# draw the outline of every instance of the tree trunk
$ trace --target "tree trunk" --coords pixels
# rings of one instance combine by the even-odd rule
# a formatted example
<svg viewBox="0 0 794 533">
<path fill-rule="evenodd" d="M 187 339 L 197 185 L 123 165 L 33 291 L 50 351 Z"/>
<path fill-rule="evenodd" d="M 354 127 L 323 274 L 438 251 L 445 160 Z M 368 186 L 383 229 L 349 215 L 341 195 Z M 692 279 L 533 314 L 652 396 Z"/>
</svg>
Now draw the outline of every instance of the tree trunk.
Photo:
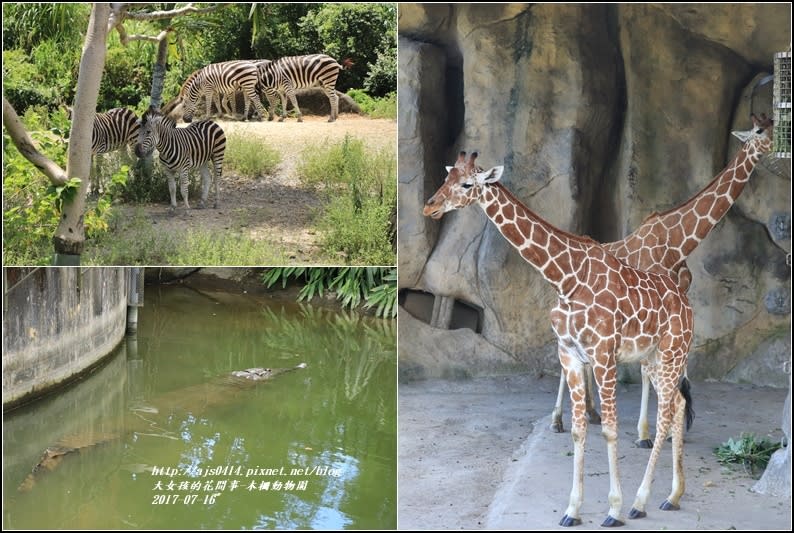
<svg viewBox="0 0 794 533">
<path fill-rule="evenodd" d="M 76 193 L 64 201 L 60 222 L 53 239 L 55 252 L 54 265 L 79 264 L 79 257 L 84 247 L 85 237 L 83 222 L 91 159 L 91 139 L 98 95 L 106 54 L 106 41 L 110 11 L 109 4 L 96 2 L 93 6 L 80 64 L 70 137 L 67 167 L 66 171 L 69 178 L 81 178 L 81 183 Z"/>
<path fill-rule="evenodd" d="M 150 105 L 159 108 L 161 107 L 162 99 L 162 93 L 164 86 L 164 80 L 167 68 L 168 46 L 168 33 L 159 40 L 156 61 L 153 70 L 152 86 L 150 96 Z M 143 183 L 152 184 L 153 164 L 153 152 L 147 156 L 141 159 L 138 167 L 139 177 Z M 165 23 L 171 23 L 169 18 Z"/>
</svg>

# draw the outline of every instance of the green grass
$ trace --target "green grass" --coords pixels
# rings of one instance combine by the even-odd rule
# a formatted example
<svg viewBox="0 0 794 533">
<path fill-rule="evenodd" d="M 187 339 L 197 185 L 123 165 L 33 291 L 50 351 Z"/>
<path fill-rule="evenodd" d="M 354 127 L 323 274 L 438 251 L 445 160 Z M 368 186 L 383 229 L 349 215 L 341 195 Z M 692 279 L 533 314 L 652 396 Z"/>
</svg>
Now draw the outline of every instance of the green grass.
<svg viewBox="0 0 794 533">
<path fill-rule="evenodd" d="M 130 219 L 123 219 L 117 215 L 112 222 L 110 232 L 98 238 L 87 242 L 82 261 L 85 265 L 269 265 L 289 263 L 285 254 L 278 245 L 261 241 L 255 241 L 249 237 L 228 231 L 206 231 L 195 229 L 164 233 L 149 221 L 141 208 Z"/>
<path fill-rule="evenodd" d="M 227 136 L 227 143 L 224 161 L 224 173 L 233 172 L 241 176 L 257 178 L 273 174 L 276 168 L 281 162 L 281 154 L 276 150 L 264 144 L 261 140 L 236 133 Z"/>
<path fill-rule="evenodd" d="M 320 189 L 325 196 L 325 206 L 318 218 L 318 226 L 323 233 L 322 244 L 324 251 L 345 264 L 374 265 L 392 265 L 396 262 L 393 244 L 396 229 L 393 225 L 396 206 L 396 162 L 393 152 L 386 150 L 375 151 L 366 146 L 360 139 L 347 136 L 342 142 L 306 147 L 298 172 L 303 183 Z"/>
<path fill-rule="evenodd" d="M 374 98 L 370 96 L 364 91 L 360 89 L 352 89 L 346 93 L 359 105 L 363 113 L 372 118 L 392 119 L 396 121 L 397 115 L 397 102 L 396 93 L 391 93 L 384 97 L 378 98 Z"/>
</svg>

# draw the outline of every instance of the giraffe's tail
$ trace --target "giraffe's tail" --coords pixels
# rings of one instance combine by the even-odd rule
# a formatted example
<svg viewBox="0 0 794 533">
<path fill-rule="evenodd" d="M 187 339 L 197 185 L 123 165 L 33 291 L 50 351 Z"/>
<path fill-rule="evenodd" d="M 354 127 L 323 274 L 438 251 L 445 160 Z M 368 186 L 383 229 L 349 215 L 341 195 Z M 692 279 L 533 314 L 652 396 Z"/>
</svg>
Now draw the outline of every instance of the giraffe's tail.
<svg viewBox="0 0 794 533">
<path fill-rule="evenodd" d="M 686 430 L 688 431 L 692 426 L 695 416 L 689 381 L 687 376 L 684 376 L 681 381 L 679 389 L 685 401 L 685 410 Z"/>
</svg>

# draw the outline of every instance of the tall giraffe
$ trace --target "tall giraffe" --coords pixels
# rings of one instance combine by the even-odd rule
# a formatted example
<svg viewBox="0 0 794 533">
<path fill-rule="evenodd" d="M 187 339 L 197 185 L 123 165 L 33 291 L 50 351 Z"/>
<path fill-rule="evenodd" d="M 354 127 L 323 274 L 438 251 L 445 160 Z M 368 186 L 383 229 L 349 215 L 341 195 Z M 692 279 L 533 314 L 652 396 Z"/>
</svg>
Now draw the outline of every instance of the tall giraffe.
<svg viewBox="0 0 794 533">
<path fill-rule="evenodd" d="M 743 143 L 732 161 L 703 189 L 680 206 L 661 213 L 653 213 L 631 234 L 619 241 L 603 244 L 604 248 L 611 254 L 628 265 L 638 269 L 670 275 L 684 291 L 688 290 L 692 277 L 685 261 L 699 244 L 721 220 L 742 192 L 760 158 L 771 150 L 773 123 L 763 113 L 760 118 L 752 114 L 753 130 L 732 132 Z M 649 381 L 642 365 L 642 397 L 640 414 L 637 427 L 638 434 L 637 447 L 649 448 L 653 445 L 649 437 L 647 414 Z M 551 426 L 554 431 L 562 432 L 562 401 L 566 379 L 561 375 L 559 390 L 552 418 Z M 588 379 L 586 400 L 588 417 L 594 424 L 600 419 L 593 403 L 591 379 Z"/>
<path fill-rule="evenodd" d="M 448 173 L 444 183 L 425 205 L 423 214 L 439 220 L 444 213 L 476 203 L 526 261 L 536 268 L 558 293 L 558 303 L 551 312 L 552 327 L 558 338 L 559 357 L 570 392 L 572 407 L 572 433 L 574 444 L 574 475 L 569 504 L 559 525 L 570 526 L 580 524 L 579 511 L 583 499 L 584 451 L 587 428 L 585 417 L 585 385 L 587 364 L 592 366 L 600 397 L 603 417 L 602 432 L 607 444 L 610 475 L 609 512 L 602 526 L 619 526 L 622 501 L 617 462 L 616 363 L 643 361 L 658 398 L 656 439 L 629 518 L 644 517 L 654 469 L 664 437 L 671 428 L 673 437 L 673 474 L 672 491 L 660 508 L 667 510 L 679 509 L 678 502 L 684 491 L 683 452 L 683 428 L 685 416 L 689 422 L 688 381 L 683 377 L 692 337 L 693 315 L 685 293 L 669 275 L 642 271 L 625 265 L 592 239 L 576 236 L 554 227 L 527 208 L 500 183 L 503 167 L 499 166 L 486 171 L 475 165 L 476 152 L 466 161 L 465 152 L 461 152 L 454 167 L 447 167 Z"/>
</svg>

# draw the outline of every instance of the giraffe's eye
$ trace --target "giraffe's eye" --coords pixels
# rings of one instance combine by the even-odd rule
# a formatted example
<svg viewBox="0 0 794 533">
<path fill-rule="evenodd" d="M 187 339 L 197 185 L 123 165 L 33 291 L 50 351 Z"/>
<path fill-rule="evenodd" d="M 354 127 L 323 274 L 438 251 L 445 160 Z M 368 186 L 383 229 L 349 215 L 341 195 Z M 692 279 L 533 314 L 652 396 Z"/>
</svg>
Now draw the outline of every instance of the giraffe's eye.
<svg viewBox="0 0 794 533">
<path fill-rule="evenodd" d="M 473 183 L 464 183 L 460 186 L 465 189 L 470 189 L 473 185 Z"/>
<path fill-rule="evenodd" d="M 763 133 L 763 129 L 761 128 L 760 128 L 756 130 L 756 134 L 761 134 Z"/>
</svg>

